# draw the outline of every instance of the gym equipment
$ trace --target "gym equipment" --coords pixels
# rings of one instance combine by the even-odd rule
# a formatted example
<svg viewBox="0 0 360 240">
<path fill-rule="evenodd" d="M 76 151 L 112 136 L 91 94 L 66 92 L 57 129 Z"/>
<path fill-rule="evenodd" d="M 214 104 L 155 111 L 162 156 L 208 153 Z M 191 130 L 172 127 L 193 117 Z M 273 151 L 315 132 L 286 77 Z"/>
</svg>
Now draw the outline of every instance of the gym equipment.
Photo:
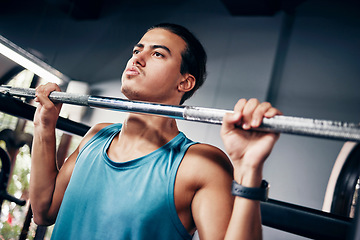
<svg viewBox="0 0 360 240">
<path fill-rule="evenodd" d="M 189 106 L 179 106 L 127 100 L 119 98 L 112 98 L 96 96 L 84 95 L 62 92 L 52 92 L 48 97 L 53 101 L 76 105 L 94 107 L 108 109 L 112 110 L 151 114 L 169 117 L 177 119 L 200 122 L 215 124 L 221 124 L 223 116 L 230 110 L 217 109 Z M 276 116 L 272 118 L 264 118 L 260 127 L 252 130 L 270 132 L 276 132 L 317 137 L 340 140 L 351 141 L 360 141 L 360 124 L 336 121 L 314 119 L 297 117 L 283 116 Z M 0 93 L 13 96 L 35 98 L 35 89 L 31 88 L 16 88 L 8 86 L 0 86 Z"/>
<path fill-rule="evenodd" d="M 0 158 L 2 165 L 1 163 L 0 180 L 0 214 L 1 212 L 1 207 L 4 200 L 9 200 L 7 201 L 13 202 L 21 206 L 25 206 L 26 202 L 25 200 L 19 199 L 9 194 L 6 189 L 7 189 L 8 182 L 10 173 L 10 159 L 7 153 L 4 149 L 0 148 Z"/>
</svg>

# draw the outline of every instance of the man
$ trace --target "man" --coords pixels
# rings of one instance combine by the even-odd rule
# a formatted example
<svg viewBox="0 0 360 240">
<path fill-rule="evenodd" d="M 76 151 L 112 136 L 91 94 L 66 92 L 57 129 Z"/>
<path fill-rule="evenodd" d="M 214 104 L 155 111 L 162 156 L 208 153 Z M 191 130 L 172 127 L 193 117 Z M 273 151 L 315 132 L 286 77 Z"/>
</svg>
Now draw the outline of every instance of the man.
<svg viewBox="0 0 360 240">
<path fill-rule="evenodd" d="M 56 222 L 53 234 L 54 239 L 191 239 L 192 234 L 197 230 L 201 239 L 261 239 L 260 201 L 241 197 L 232 197 L 231 186 L 233 179 L 244 187 L 259 188 L 262 180 L 262 167 L 279 135 L 275 134 L 245 131 L 260 125 L 263 117 L 272 117 L 280 112 L 268 103 L 259 103 L 256 99 L 246 100 L 241 98 L 234 108 L 234 114 L 227 114 L 224 118 L 221 133 L 230 161 L 225 153 L 213 146 L 193 142 L 177 129 L 176 120 L 164 117 L 131 113 L 123 124 L 96 124 L 85 136 L 79 146 L 58 171 L 55 162 L 55 124 L 62 105 L 52 103 L 47 97 L 51 91 L 60 91 L 59 87 L 54 84 L 37 87 L 37 100 L 39 104 L 34 119 L 35 130 L 34 135 L 30 188 L 30 197 L 36 224 L 50 225 Z M 122 91 L 128 99 L 176 105 L 183 103 L 202 83 L 205 73 L 206 54 L 201 45 L 193 35 L 183 27 L 172 24 L 161 24 L 149 29 L 135 47 L 122 76 Z"/>
</svg>

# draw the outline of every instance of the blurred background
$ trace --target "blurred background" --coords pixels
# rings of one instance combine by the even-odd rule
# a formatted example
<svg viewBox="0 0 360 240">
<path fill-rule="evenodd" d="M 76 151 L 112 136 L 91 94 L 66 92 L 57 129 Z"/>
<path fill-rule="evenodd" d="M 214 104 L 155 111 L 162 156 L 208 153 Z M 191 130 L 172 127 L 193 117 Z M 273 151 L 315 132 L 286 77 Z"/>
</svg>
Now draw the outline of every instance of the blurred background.
<svg viewBox="0 0 360 240">
<path fill-rule="evenodd" d="M 231 109 L 239 98 L 257 98 L 263 101 L 269 101 L 286 115 L 360 123 L 360 2 L 355 0 L 296 0 L 292 1 L 278 0 L 163 0 L 36 0 L 32 1 L 2 0 L 0 4 L 0 35 L 29 52 L 68 77 L 60 84 L 64 90 L 114 97 L 123 97 L 120 91 L 120 77 L 127 61 L 131 57 L 132 49 L 147 28 L 157 23 L 166 22 L 178 23 L 190 29 L 202 42 L 208 54 L 208 77 L 204 85 L 185 105 Z M 265 165 L 264 176 L 271 184 L 270 198 L 316 209 L 322 209 L 326 190 L 333 166 L 345 142 L 341 141 L 283 134 Z M 121 122 L 127 114 L 97 109 L 75 110 L 69 106 L 64 114 L 77 121 L 90 126 L 99 122 Z M 223 148 L 219 133 L 219 126 L 179 121 L 180 129 L 191 139 L 212 144 Z M 13 85 L 29 87 L 33 78 L 30 72 L 22 72 L 18 65 L 0 54 L 0 80 L 6 84 L 11 79 Z M 306 239 L 298 236 L 264 226 L 264 239 Z M 31 135 L 31 122 L 25 131 L 16 118 L 9 120 L 3 113 L 0 117 L 0 129 L 18 129 Z M 2 207 L 1 221 L 7 223 L 15 206 Z M 22 161 L 26 179 L 30 161 L 26 156 Z M 75 136 L 70 147 L 66 148 L 69 153 L 72 145 L 76 146 L 77 141 Z M 59 145 L 63 134 L 59 132 Z"/>
</svg>

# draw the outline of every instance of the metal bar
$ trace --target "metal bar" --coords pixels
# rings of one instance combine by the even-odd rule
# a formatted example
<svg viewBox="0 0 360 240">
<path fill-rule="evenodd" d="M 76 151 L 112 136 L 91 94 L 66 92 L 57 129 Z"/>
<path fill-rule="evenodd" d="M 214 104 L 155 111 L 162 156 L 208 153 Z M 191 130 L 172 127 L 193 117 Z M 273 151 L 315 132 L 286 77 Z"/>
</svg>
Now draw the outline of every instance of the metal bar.
<svg viewBox="0 0 360 240">
<path fill-rule="evenodd" d="M 32 105 L 28 104 L 17 98 L 0 94 L 0 111 L 10 115 L 18 117 L 32 121 L 35 113 L 36 108 Z M 81 136 L 84 136 L 90 127 L 84 124 L 75 122 L 67 118 L 59 117 L 56 126 L 59 129 L 66 132 Z"/>
<path fill-rule="evenodd" d="M 353 223 L 352 219 L 314 209 L 283 202 L 277 200 L 269 199 L 268 202 L 261 202 L 261 206 L 262 224 L 266 226 L 309 238 L 314 239 L 334 240 L 347 239 L 346 236 L 350 235 Z"/>
<path fill-rule="evenodd" d="M 215 124 L 221 124 L 224 114 L 231 111 L 227 110 L 189 106 L 178 106 L 126 100 L 125 99 L 100 97 L 85 95 L 72 94 L 63 92 L 52 92 L 49 97 L 52 101 L 84 106 L 96 107 L 119 111 L 135 112 L 140 113 L 154 114 L 178 119 Z M 314 119 L 297 117 L 283 116 L 276 116 L 270 119 L 264 118 L 261 127 L 252 130 L 259 131 L 276 132 L 332 139 L 347 141 L 360 141 L 360 124 L 336 121 Z M 27 88 L 14 88 L 6 86 L 0 86 L 0 92 L 13 96 L 28 97 L 35 98 L 35 89 Z"/>
</svg>

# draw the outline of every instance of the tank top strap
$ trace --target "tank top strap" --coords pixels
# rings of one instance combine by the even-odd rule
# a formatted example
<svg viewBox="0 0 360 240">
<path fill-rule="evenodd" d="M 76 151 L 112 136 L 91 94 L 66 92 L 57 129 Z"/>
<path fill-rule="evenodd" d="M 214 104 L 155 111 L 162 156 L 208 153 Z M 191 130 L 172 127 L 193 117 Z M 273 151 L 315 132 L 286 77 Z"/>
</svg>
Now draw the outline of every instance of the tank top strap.
<svg viewBox="0 0 360 240">
<path fill-rule="evenodd" d="M 96 141 L 103 141 L 103 140 L 108 138 L 112 135 L 116 134 L 121 130 L 122 126 L 122 124 L 120 123 L 114 123 L 116 124 L 111 124 L 101 129 L 80 149 L 79 154 L 80 156 L 84 150 L 85 149 L 92 143 Z M 106 144 L 106 142 L 103 143 Z"/>
</svg>

